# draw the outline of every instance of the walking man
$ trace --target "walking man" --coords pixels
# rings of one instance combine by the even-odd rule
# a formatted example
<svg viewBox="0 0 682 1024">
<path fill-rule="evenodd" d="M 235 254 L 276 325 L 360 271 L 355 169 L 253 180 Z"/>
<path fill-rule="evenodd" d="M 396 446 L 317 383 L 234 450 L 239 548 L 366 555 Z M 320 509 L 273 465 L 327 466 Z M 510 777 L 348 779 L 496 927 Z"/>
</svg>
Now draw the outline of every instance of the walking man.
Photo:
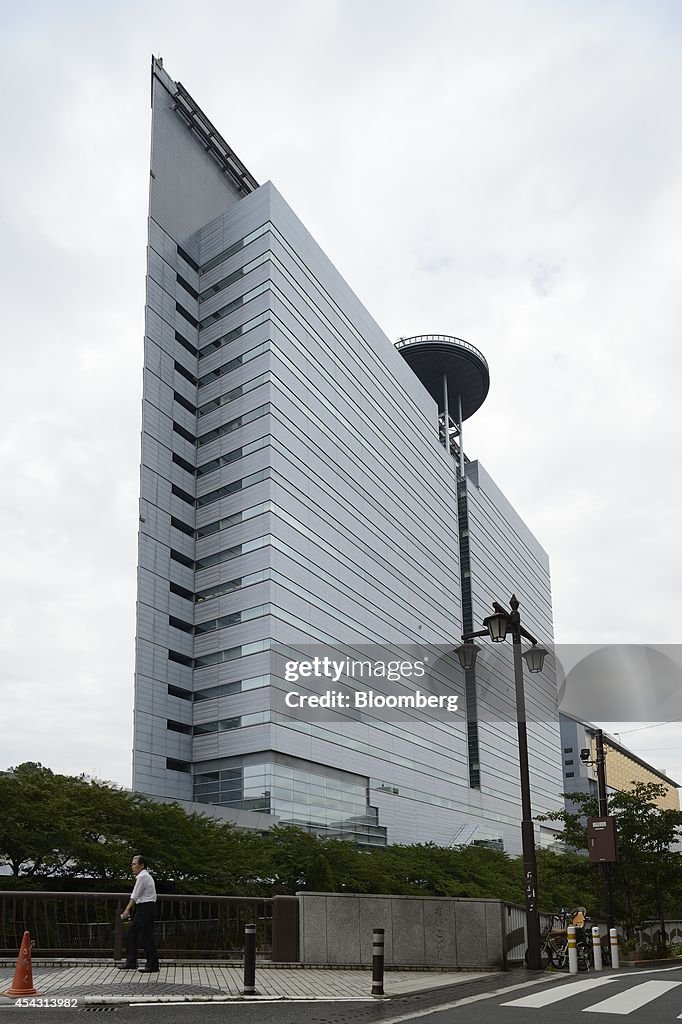
<svg viewBox="0 0 682 1024">
<path fill-rule="evenodd" d="M 131 866 L 135 879 L 135 884 L 128 904 L 120 916 L 123 921 L 129 920 L 132 914 L 132 921 L 127 937 L 127 955 L 126 964 L 120 967 L 121 970 L 137 970 L 137 949 L 139 937 L 141 932 L 146 960 L 145 968 L 140 968 L 141 973 L 155 973 L 159 971 L 159 962 L 154 933 L 157 894 L 154 881 L 147 869 L 144 857 L 136 854 L 132 860 Z"/>
</svg>

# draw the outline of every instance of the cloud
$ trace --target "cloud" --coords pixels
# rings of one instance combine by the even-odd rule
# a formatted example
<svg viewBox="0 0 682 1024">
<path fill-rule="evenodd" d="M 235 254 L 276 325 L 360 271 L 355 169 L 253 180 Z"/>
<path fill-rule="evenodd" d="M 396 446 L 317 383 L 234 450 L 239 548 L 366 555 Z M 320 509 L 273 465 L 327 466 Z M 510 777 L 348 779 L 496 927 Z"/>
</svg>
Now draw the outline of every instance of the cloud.
<svg viewBox="0 0 682 1024">
<path fill-rule="evenodd" d="M 428 3 L 346 0 L 266 1 L 253 8 L 206 1 L 192 20 L 179 2 L 92 6 L 28 4 L 8 17 L 1 64 L 7 148 L 0 171 L 0 222 L 7 246 L 0 260 L 4 336 L 0 457 L 6 486 L 0 505 L 4 602 L 0 622 L 4 718 L 0 735 L 8 764 L 32 755 L 59 768 L 102 767 L 103 775 L 129 782 L 129 758 L 149 121 L 149 55 L 159 51 L 259 180 L 272 179 L 390 337 L 432 331 L 458 334 L 481 348 L 491 364 L 491 393 L 484 407 L 466 426 L 466 450 L 479 457 L 551 555 L 558 639 L 567 642 L 676 642 L 670 612 L 679 602 L 678 458 L 681 301 L 675 271 L 682 190 L 682 142 L 673 130 L 680 87 L 680 6 L 526 2 Z"/>
</svg>

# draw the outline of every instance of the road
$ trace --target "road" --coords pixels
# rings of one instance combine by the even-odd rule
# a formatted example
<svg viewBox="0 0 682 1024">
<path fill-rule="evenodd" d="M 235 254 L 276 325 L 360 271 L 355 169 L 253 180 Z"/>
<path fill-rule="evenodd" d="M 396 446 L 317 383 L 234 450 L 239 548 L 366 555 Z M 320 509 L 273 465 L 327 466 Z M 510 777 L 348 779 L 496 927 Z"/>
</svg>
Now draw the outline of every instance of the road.
<svg viewBox="0 0 682 1024">
<path fill-rule="evenodd" d="M 48 1019 L 54 1024 L 76 1024 L 76 1019 L 92 1014 L 116 1024 L 176 1024 L 211 1024 L 224 1021 L 227 1015 L 234 1024 L 409 1024 L 542 1024 L 551 1019 L 552 1024 L 587 1023 L 592 1016 L 596 1024 L 627 1018 L 628 1024 L 671 1024 L 682 1019 L 682 966 L 661 968 L 626 970 L 571 978 L 557 975 L 530 976 L 514 972 L 418 995 L 384 1001 L 310 1002 L 273 1002 L 197 1004 L 193 1003 L 131 1004 L 84 1006 L 68 1010 L 53 1008 L 33 1009 L 10 1006 L 0 1009 L 0 1022 L 22 1020 L 27 1024 Z"/>
</svg>

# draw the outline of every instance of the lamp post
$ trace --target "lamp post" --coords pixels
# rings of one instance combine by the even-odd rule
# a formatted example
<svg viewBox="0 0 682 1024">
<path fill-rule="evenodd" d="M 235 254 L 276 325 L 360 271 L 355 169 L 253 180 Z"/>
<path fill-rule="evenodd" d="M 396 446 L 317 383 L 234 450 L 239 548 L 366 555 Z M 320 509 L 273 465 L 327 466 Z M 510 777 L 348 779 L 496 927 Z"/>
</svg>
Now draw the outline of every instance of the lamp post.
<svg viewBox="0 0 682 1024">
<path fill-rule="evenodd" d="M 533 970 L 541 970 L 540 935 L 540 925 L 537 886 L 537 869 L 531 803 L 524 686 L 523 677 L 523 659 L 531 673 L 541 672 L 547 651 L 538 645 L 538 641 L 521 625 L 518 600 L 512 594 L 509 611 L 496 602 L 493 602 L 494 613 L 482 621 L 486 629 L 462 636 L 464 643 L 456 650 L 462 669 L 473 669 L 480 649 L 471 642 L 474 638 L 487 636 L 495 643 L 504 642 L 508 634 L 511 634 L 513 649 L 515 694 L 518 740 L 522 819 L 522 842 L 528 950 L 528 967 Z M 523 653 L 521 649 L 522 636 L 533 645 Z"/>
<path fill-rule="evenodd" d="M 591 749 L 587 748 L 581 750 L 581 762 L 585 765 L 589 764 L 596 767 L 599 817 L 604 819 L 609 815 L 605 764 L 606 758 L 602 729 L 595 729 L 595 758 L 591 759 Z M 612 869 L 611 862 L 600 862 L 599 865 L 605 897 L 607 921 L 607 927 L 609 931 L 615 926 L 615 920 L 613 902 Z"/>
</svg>

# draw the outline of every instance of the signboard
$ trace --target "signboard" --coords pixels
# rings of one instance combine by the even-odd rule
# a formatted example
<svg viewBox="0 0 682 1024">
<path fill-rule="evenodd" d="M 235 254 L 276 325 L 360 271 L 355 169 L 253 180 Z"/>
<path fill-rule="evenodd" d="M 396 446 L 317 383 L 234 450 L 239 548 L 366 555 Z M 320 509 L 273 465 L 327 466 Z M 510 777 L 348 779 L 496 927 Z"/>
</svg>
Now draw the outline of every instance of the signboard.
<svg viewBox="0 0 682 1024">
<path fill-rule="evenodd" d="M 589 860 L 594 863 L 608 863 L 617 861 L 617 837 L 615 819 L 611 816 L 597 818 L 589 817 L 587 825 L 587 843 Z"/>
</svg>

